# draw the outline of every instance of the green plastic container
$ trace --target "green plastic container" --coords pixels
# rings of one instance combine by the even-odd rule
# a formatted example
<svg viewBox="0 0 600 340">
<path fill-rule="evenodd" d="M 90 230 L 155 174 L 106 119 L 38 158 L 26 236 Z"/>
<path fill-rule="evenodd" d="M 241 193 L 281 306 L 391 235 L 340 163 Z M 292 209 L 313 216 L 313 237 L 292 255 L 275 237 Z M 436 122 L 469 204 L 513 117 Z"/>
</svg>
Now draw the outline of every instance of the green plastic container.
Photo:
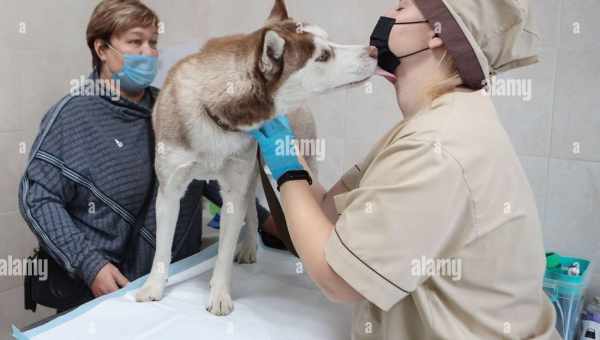
<svg viewBox="0 0 600 340">
<path fill-rule="evenodd" d="M 589 282 L 591 267 L 590 261 L 583 259 L 571 257 L 562 257 L 555 253 L 547 254 L 547 267 L 544 280 L 544 290 L 549 297 L 557 312 L 556 328 L 565 340 L 574 340 L 577 334 L 579 327 L 580 317 L 584 303 L 585 292 Z M 572 274 L 569 274 L 569 268 L 578 267 L 578 270 L 571 270 Z M 579 275 L 572 275 L 574 271 L 579 273 Z"/>
</svg>

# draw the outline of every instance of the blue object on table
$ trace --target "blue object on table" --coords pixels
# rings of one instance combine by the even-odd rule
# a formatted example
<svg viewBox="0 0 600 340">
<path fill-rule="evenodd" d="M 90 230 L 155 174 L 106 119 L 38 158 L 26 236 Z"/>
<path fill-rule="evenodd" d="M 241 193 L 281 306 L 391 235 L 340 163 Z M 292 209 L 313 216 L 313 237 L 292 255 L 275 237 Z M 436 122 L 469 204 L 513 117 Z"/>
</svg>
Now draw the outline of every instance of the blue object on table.
<svg viewBox="0 0 600 340">
<path fill-rule="evenodd" d="M 600 324 L 600 296 L 598 296 L 594 298 L 594 299 L 587 307 L 583 315 L 584 320 L 588 320 L 593 321 Z"/>
<path fill-rule="evenodd" d="M 220 229 L 220 214 L 218 213 L 214 215 L 214 216 L 208 224 L 208 226 L 213 228 L 216 229 Z"/>
</svg>

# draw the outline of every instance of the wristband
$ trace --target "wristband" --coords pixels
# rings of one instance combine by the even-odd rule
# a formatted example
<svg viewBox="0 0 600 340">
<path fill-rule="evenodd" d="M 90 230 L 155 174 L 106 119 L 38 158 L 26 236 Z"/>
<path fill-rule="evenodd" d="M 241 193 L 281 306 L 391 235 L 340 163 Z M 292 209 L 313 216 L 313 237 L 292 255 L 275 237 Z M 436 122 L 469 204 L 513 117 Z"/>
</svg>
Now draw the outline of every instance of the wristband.
<svg viewBox="0 0 600 340">
<path fill-rule="evenodd" d="M 312 179 L 309 174 L 306 170 L 290 170 L 283 174 L 277 181 L 278 187 L 277 185 L 277 190 L 280 191 L 280 187 L 286 182 L 288 181 L 301 180 L 306 180 L 310 186 L 311 184 L 312 186 Z"/>
</svg>

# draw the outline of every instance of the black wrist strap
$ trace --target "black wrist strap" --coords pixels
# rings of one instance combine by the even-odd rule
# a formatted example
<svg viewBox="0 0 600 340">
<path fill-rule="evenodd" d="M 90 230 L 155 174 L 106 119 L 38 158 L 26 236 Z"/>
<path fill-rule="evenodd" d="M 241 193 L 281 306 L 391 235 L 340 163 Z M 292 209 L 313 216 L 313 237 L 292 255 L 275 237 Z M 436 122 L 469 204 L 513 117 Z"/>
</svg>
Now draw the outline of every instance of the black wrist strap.
<svg viewBox="0 0 600 340">
<path fill-rule="evenodd" d="M 312 179 L 309 174 L 306 170 L 290 170 L 292 171 L 288 171 L 277 180 L 277 184 L 278 184 L 277 190 L 280 191 L 280 187 L 286 182 L 288 181 L 301 180 L 305 180 L 310 184 L 308 185 L 312 185 Z"/>
</svg>

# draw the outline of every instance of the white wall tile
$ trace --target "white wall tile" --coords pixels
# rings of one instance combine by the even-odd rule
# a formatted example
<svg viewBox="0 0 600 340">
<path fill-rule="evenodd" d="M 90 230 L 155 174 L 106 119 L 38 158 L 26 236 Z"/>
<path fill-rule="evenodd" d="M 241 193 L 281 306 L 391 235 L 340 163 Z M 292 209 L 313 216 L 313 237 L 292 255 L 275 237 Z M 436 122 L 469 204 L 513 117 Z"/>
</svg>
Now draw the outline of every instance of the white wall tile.
<svg viewBox="0 0 600 340">
<path fill-rule="evenodd" d="M 496 92 L 500 94 L 492 97 L 502 122 L 510 136 L 515 148 L 520 155 L 537 156 L 549 156 L 552 124 L 552 114 L 554 102 L 554 88 L 556 69 L 556 56 L 557 52 L 555 48 L 545 48 L 541 50 L 539 63 L 528 67 L 514 70 L 498 76 L 494 87 L 500 89 Z M 500 86 L 512 81 L 524 84 L 531 84 L 531 93 L 522 92 L 504 96 Z"/>
<path fill-rule="evenodd" d="M 14 50 L 7 48 L 0 48 L 0 132 L 19 130 L 23 128 L 22 116 L 20 115 L 21 109 L 20 94 L 13 89 L 20 87 L 19 69 L 14 67 L 18 59 L 16 57 Z"/>
<path fill-rule="evenodd" d="M 317 7 L 314 2 L 308 1 L 289 1 L 292 16 L 299 20 L 320 26 L 328 32 L 331 40 L 338 43 L 349 44 L 368 44 L 370 35 L 379 17 L 397 4 L 388 0 L 372 0 L 368 1 L 360 0 L 348 0 L 344 1 L 328 1 L 320 2 Z"/>
<path fill-rule="evenodd" d="M 81 45 L 77 44 L 77 45 L 67 48 L 61 49 L 62 57 L 65 57 L 69 59 L 69 63 L 66 63 L 66 74 L 64 75 L 64 79 L 69 80 L 74 79 L 78 79 L 82 76 L 87 77 L 91 74 L 92 70 L 92 58 L 91 53 L 89 49 L 86 45 Z"/>
<path fill-rule="evenodd" d="M 344 145 L 344 153 L 343 168 L 344 172 L 348 170 L 355 165 L 362 161 L 373 148 L 378 138 L 371 137 L 367 138 L 360 136 L 352 139 L 345 140 Z"/>
<path fill-rule="evenodd" d="M 340 43 L 367 44 L 372 30 L 379 16 L 395 4 L 385 0 L 372 0 L 367 2 L 359 0 L 335 1 L 322 1 L 317 4 L 310 1 L 288 1 L 287 4 L 289 15 L 298 21 L 314 24 L 322 27 L 329 33 L 331 40 Z M 273 0 L 247 1 L 217 0 L 204 1 L 198 6 L 201 18 L 207 16 L 207 32 L 210 37 L 239 33 L 251 32 L 261 27 L 267 18 L 273 5 Z"/>
<path fill-rule="evenodd" d="M 600 94 L 600 82 L 597 81 L 600 74 L 600 48 L 579 50 L 565 49 L 561 48 L 559 52 L 556 86 L 556 101 L 553 121 L 552 140 L 552 158 L 574 159 L 594 161 L 600 161 L 600 111 L 598 103 L 598 94 Z"/>
<path fill-rule="evenodd" d="M 345 1 L 343 5 L 336 1 L 321 1 L 317 7 L 315 3 L 310 1 L 299 1 L 295 2 L 289 1 L 293 6 L 290 11 L 291 16 L 300 21 L 319 26 L 328 32 L 330 40 L 340 43 L 348 43 L 352 42 L 357 43 L 355 33 L 352 27 L 360 7 L 358 0 Z"/>
<path fill-rule="evenodd" d="M 574 161 L 551 159 L 549 165 L 548 193 L 545 211 L 544 226 L 544 235 L 545 243 L 547 251 L 555 251 L 565 255 L 587 258 L 596 263 L 600 263 L 600 163 Z"/>
<path fill-rule="evenodd" d="M 316 162 L 319 170 L 319 180 L 323 186 L 327 189 L 337 182 L 346 169 L 344 168 L 343 161 L 346 150 L 343 138 L 333 137 L 335 136 L 324 137 L 320 135 L 319 138 L 325 139 L 326 147 L 326 152 L 324 160 Z"/>
<path fill-rule="evenodd" d="M 8 44 L 12 48 L 36 48 L 51 50 L 58 47 L 71 46 L 76 43 L 85 45 L 85 30 L 93 9 L 98 2 L 94 0 L 73 1 L 67 0 L 45 1 L 23 0 L 21 1 L 3 1 L 2 8 L 4 13 L 1 27 Z M 25 24 L 25 33 L 20 33 L 21 23 Z"/>
<path fill-rule="evenodd" d="M 17 88 L 18 94 L 21 98 L 21 112 L 24 122 L 24 128 L 28 129 L 32 128 L 37 130 L 44 114 L 50 107 L 58 102 L 69 91 L 72 78 L 69 74 L 69 63 L 64 62 L 69 59 L 68 53 L 63 49 L 43 50 L 39 49 L 27 50 L 23 49 L 17 51 L 16 55 L 21 65 L 28 65 L 19 69 L 19 81 L 20 87 Z"/>
<path fill-rule="evenodd" d="M 591 302 L 592 301 L 594 297 L 596 297 L 600 296 L 600 275 L 598 267 L 595 263 L 594 265 L 593 265 L 596 269 L 592 268 L 592 274 L 590 282 L 590 284 L 586 293 L 586 300 Z"/>
<path fill-rule="evenodd" d="M 0 213 L 7 212 L 12 212 L 18 210 L 17 199 L 18 186 L 21 177 L 24 171 L 24 167 L 27 156 L 26 152 L 22 155 L 20 143 L 25 140 L 23 134 L 19 132 L 8 132 L 4 133 L 0 133 L 0 154 L 3 158 L 0 162 L 0 186 Z"/>
<path fill-rule="evenodd" d="M 348 114 L 349 115 L 353 114 L 347 110 L 348 96 L 347 90 L 343 89 L 323 95 L 312 98 L 307 102 L 308 106 L 313 113 L 318 131 L 318 135 L 326 137 L 332 136 L 342 138 L 345 136 L 345 128 Z"/>
<path fill-rule="evenodd" d="M 346 119 L 346 132 L 345 137 L 347 141 L 357 138 L 367 139 L 374 143 L 395 125 L 404 118 L 397 104 L 395 88 L 381 77 L 375 76 L 371 80 L 364 84 L 348 90 L 347 108 L 344 116 Z"/>
<path fill-rule="evenodd" d="M 156 12 L 159 17 L 164 28 L 164 32 L 160 34 L 158 47 L 162 48 L 193 40 L 199 41 L 204 40 L 208 33 L 207 31 L 208 23 L 206 19 L 208 15 L 205 5 L 207 1 L 187 0 L 170 1 L 156 0 L 148 0 L 145 3 Z M 234 5 L 231 2 L 229 6 Z"/>
<path fill-rule="evenodd" d="M 531 1 L 534 18 L 537 24 L 537 29 L 540 36 L 542 45 L 555 47 L 558 45 L 559 37 L 559 25 L 556 24 L 560 21 L 561 9 L 561 0 L 535 0 Z"/>
<path fill-rule="evenodd" d="M 207 36 L 212 38 L 227 35 L 252 32 L 262 27 L 268 17 L 273 5 L 273 1 L 269 0 L 251 1 L 227 0 L 209 0 L 198 2 L 198 8 L 200 19 L 206 22 L 206 32 Z"/>
<path fill-rule="evenodd" d="M 310 99 L 307 106 L 314 116 L 317 130 L 317 138 L 325 143 L 325 150 L 324 159 L 316 162 L 319 172 L 319 179 L 323 185 L 327 188 L 335 183 L 343 171 L 343 163 L 346 151 L 344 135 L 347 111 L 346 112 L 348 95 L 346 90 L 340 90 Z"/>
<path fill-rule="evenodd" d="M 544 157 L 540 157 L 520 156 L 520 160 L 528 178 L 531 187 L 534 193 L 538 209 L 538 213 L 541 221 L 545 215 L 545 206 L 547 194 L 548 180 L 548 159 Z"/>
<path fill-rule="evenodd" d="M 346 121 L 344 141 L 345 139 L 344 163 L 343 161 L 345 171 L 363 159 L 379 140 L 391 129 L 404 118 L 397 104 L 394 87 L 382 78 L 374 77 L 365 85 L 348 90 L 348 107 L 344 115 Z"/>
<path fill-rule="evenodd" d="M 20 21 L 18 12 L 19 2 L 15 1 L 2 1 L 2 20 L 0 20 L 0 40 L 2 43 L 2 48 L 9 45 L 17 38 L 15 37 L 19 32 L 20 28 L 19 23 Z"/>
<path fill-rule="evenodd" d="M 587 48 L 592 46 L 596 48 L 600 47 L 600 40 L 597 38 L 600 31 L 600 22 L 597 17 L 600 15 L 600 2 L 596 0 L 578 0 L 576 1 L 562 0 L 562 5 L 560 22 L 560 46 L 580 49 Z M 551 11 L 547 11 L 547 15 L 551 15 Z"/>
</svg>

